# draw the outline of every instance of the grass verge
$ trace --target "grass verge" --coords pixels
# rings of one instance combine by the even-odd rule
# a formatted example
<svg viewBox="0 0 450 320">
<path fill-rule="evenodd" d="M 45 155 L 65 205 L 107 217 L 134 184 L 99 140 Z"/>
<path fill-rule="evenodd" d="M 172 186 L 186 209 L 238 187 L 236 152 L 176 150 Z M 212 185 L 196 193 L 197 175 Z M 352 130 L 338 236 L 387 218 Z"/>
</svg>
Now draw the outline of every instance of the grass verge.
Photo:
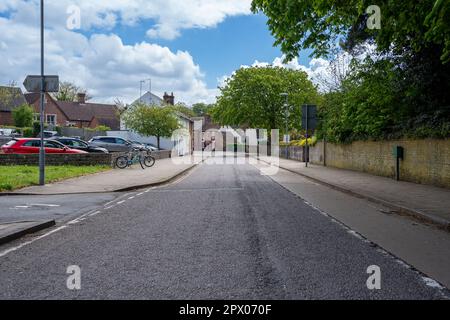
<svg viewBox="0 0 450 320">
<path fill-rule="evenodd" d="M 39 180 L 39 168 L 36 166 L 0 166 L 0 192 L 9 191 L 29 186 L 37 185 Z M 106 171 L 112 168 L 108 166 L 46 166 L 46 183 L 49 183 L 67 179 L 91 174 Z"/>
</svg>

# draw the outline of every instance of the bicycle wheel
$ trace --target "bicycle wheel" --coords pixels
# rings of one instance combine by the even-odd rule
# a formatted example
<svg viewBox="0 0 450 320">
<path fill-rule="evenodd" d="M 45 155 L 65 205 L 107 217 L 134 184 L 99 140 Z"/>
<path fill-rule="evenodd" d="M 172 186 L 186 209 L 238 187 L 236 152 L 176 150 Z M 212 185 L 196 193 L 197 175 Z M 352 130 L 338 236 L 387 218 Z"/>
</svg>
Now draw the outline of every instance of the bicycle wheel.
<svg viewBox="0 0 450 320">
<path fill-rule="evenodd" d="M 124 156 L 121 156 L 117 158 L 115 164 L 117 165 L 115 166 L 121 169 L 124 169 L 128 167 L 128 158 Z"/>
<path fill-rule="evenodd" d="M 144 165 L 145 161 L 143 156 L 139 156 L 138 161 L 139 159 L 139 163 L 142 169 L 144 169 L 147 167 Z"/>
<path fill-rule="evenodd" d="M 148 155 L 144 157 L 144 163 L 146 167 L 150 167 L 154 166 L 154 165 L 156 161 L 154 157 Z"/>
</svg>

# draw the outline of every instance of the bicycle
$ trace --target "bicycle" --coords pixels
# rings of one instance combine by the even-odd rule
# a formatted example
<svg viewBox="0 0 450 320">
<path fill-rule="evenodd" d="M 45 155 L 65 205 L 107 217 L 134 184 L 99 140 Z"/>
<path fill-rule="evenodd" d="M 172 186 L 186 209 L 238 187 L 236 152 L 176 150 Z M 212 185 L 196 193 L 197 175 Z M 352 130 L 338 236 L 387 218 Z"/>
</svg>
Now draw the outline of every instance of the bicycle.
<svg viewBox="0 0 450 320">
<path fill-rule="evenodd" d="M 131 149 L 126 156 L 121 156 L 116 159 L 115 163 L 116 167 L 121 168 L 119 169 L 124 169 L 133 165 L 139 163 L 142 169 L 145 169 L 146 167 L 150 167 L 149 164 L 153 165 L 155 163 L 151 164 L 151 159 L 147 158 L 150 156 L 143 156 L 142 154 L 142 150 L 135 148 Z"/>
<path fill-rule="evenodd" d="M 146 152 L 146 156 L 144 156 L 144 165 L 148 167 L 150 167 L 154 166 L 156 162 L 156 158 L 151 155 L 152 151 L 150 149 L 146 149 L 142 151 L 144 151 Z"/>
</svg>

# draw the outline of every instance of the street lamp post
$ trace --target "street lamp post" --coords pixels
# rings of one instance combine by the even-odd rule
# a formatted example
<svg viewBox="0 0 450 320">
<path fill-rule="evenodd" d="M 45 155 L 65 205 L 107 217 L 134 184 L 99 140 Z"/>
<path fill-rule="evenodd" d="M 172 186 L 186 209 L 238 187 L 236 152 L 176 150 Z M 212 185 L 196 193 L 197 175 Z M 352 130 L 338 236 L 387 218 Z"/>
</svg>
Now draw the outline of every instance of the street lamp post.
<svg viewBox="0 0 450 320">
<path fill-rule="evenodd" d="M 287 145 L 290 141 L 290 137 L 288 132 L 289 130 L 288 119 L 290 115 L 289 116 L 289 112 L 288 107 L 289 107 L 288 100 L 288 93 L 282 93 L 279 95 L 285 98 L 285 105 L 284 103 L 285 111 L 285 136 L 284 140 Z M 286 151 L 287 149 L 286 154 L 288 160 L 289 158 L 289 146 L 287 146 Z"/>
<path fill-rule="evenodd" d="M 40 141 L 39 164 L 39 185 L 45 185 L 45 159 L 44 136 L 44 109 L 45 89 L 44 66 L 44 0 L 41 0 L 40 5 L 41 30 L 41 79 L 40 102 Z"/>
</svg>

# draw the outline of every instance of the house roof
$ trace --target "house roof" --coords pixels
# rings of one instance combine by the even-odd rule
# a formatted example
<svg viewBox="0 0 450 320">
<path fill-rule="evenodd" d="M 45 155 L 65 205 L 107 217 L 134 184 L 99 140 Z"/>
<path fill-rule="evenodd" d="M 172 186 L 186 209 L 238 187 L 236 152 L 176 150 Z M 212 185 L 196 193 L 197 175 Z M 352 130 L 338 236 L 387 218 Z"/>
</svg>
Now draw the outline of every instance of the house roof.
<svg viewBox="0 0 450 320">
<path fill-rule="evenodd" d="M 40 99 L 40 93 L 25 93 L 24 96 L 28 104 L 31 105 L 35 103 L 36 101 Z"/>
<path fill-rule="evenodd" d="M 141 102 L 148 105 L 158 105 L 160 106 L 164 104 L 164 100 L 154 94 L 149 91 L 139 98 L 131 104 L 136 104 L 140 102 Z"/>
<path fill-rule="evenodd" d="M 120 128 L 120 122 L 119 118 L 117 114 L 117 107 L 114 105 L 91 103 L 67 102 L 60 101 L 55 101 L 67 117 L 69 121 L 76 121 L 91 122 L 93 118 L 97 119 L 100 125 L 105 125 L 113 129 Z"/>
<path fill-rule="evenodd" d="M 15 108 L 27 103 L 23 94 L 20 88 L 16 87 L 0 86 L 0 111 L 3 111 L 10 112 Z"/>
</svg>

